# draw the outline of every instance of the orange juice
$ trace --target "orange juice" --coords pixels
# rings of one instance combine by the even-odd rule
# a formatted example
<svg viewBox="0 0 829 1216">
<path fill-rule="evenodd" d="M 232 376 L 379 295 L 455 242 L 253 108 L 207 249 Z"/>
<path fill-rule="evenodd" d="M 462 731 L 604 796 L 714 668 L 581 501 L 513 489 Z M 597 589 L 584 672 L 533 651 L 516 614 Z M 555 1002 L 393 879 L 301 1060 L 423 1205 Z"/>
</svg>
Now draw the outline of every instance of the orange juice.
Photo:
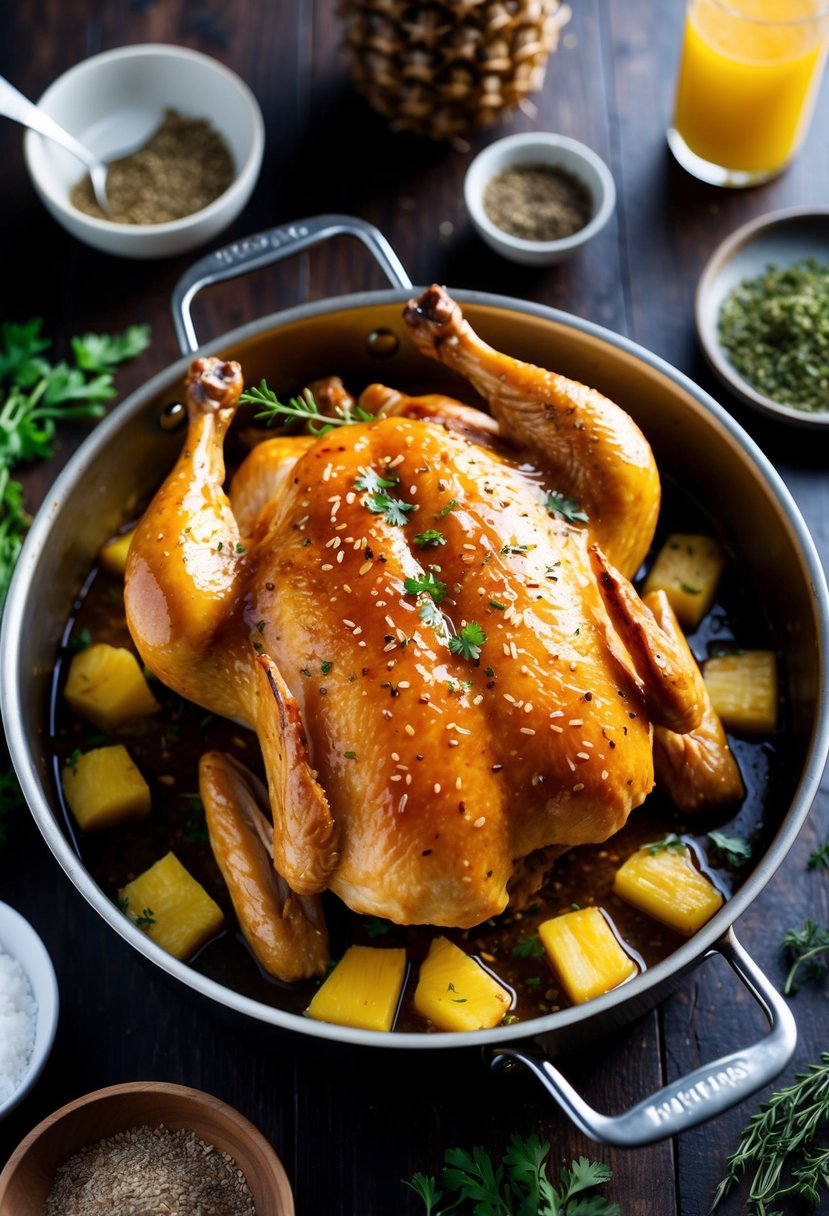
<svg viewBox="0 0 829 1216">
<path fill-rule="evenodd" d="M 796 151 L 807 126 L 826 51 L 829 28 L 829 3 L 817 0 L 689 0 L 673 128 L 693 155 L 712 166 L 759 181 L 780 171 Z"/>
</svg>

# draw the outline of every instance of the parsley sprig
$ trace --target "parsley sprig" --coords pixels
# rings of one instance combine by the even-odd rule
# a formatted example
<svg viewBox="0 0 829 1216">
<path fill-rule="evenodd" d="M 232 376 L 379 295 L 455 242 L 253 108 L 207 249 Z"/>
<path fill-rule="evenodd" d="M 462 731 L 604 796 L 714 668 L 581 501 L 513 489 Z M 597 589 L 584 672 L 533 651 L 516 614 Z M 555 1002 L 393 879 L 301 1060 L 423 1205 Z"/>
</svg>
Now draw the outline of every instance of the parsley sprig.
<svg viewBox="0 0 829 1216">
<path fill-rule="evenodd" d="M 475 661 L 479 659 L 482 645 L 486 642 L 486 635 L 482 627 L 476 621 L 471 621 L 461 627 L 457 634 L 449 638 L 448 647 L 450 652 L 470 661 Z"/>
<path fill-rule="evenodd" d="M 446 584 L 436 577 L 431 570 L 414 577 L 408 577 L 404 579 L 404 589 L 407 594 L 428 594 L 434 603 L 438 605 L 446 596 Z"/>
<path fill-rule="evenodd" d="M 589 523 L 589 517 L 582 509 L 577 500 L 556 491 L 549 491 L 546 500 L 546 508 L 549 513 L 558 516 L 571 523 Z"/>
<path fill-rule="evenodd" d="M 390 497 L 383 489 L 365 496 L 363 500 L 364 504 L 370 512 L 383 516 L 386 522 L 393 526 L 404 526 L 408 521 L 408 514 L 418 509 L 417 504 L 408 503 L 404 500 Z"/>
<path fill-rule="evenodd" d="M 472 1212 L 477 1216 L 619 1216 L 619 1206 L 598 1194 L 585 1194 L 612 1179 L 612 1171 L 604 1164 L 581 1157 L 560 1170 L 558 1187 L 548 1177 L 546 1166 L 551 1144 L 532 1135 L 526 1139 L 513 1136 L 500 1164 L 496 1165 L 488 1152 L 476 1146 L 471 1153 L 458 1149 L 447 1150 L 440 1182 L 446 1191 L 440 1190 L 434 1178 L 417 1172 L 408 1184 L 424 1203 L 426 1216 Z M 438 1204 L 445 1194 L 450 1203 L 439 1209 Z"/>
<path fill-rule="evenodd" d="M 287 403 L 281 402 L 263 378 L 258 387 L 252 387 L 241 394 L 240 402 L 252 404 L 260 407 L 255 417 L 270 425 L 275 422 L 287 424 L 300 420 L 304 422 L 308 433 L 317 436 L 324 435 L 336 427 L 375 420 L 374 416 L 357 406 L 336 407 L 334 416 L 322 414 L 311 390 L 305 387 L 299 396 L 291 397 Z"/>
<path fill-rule="evenodd" d="M 749 841 L 739 836 L 723 832 L 715 829 L 707 833 L 707 838 L 719 858 L 729 867 L 738 868 L 752 857 L 752 847 Z"/>
<path fill-rule="evenodd" d="M 816 1138 L 820 1132 L 825 1134 L 829 1120 L 829 1053 L 823 1052 L 819 1064 L 812 1064 L 806 1072 L 798 1074 L 792 1084 L 774 1093 L 759 1108 L 744 1127 L 739 1146 L 728 1159 L 728 1171 L 715 1192 L 709 1213 L 713 1213 L 725 1197 L 750 1171 L 754 1170 L 747 1197 L 746 1216 L 764 1216 L 778 1210 L 776 1204 L 785 1195 L 798 1195 L 817 1209 L 821 1203 L 821 1190 L 825 1196 L 829 1182 L 829 1149 Z"/>
</svg>

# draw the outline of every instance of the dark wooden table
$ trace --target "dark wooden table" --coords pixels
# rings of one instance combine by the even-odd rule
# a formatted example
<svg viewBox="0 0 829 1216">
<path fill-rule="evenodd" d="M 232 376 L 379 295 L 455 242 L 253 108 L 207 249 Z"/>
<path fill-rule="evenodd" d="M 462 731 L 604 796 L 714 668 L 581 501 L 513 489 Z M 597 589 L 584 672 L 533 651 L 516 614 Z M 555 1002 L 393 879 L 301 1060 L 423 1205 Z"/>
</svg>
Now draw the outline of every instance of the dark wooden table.
<svg viewBox="0 0 829 1216">
<path fill-rule="evenodd" d="M 387 234 L 417 283 L 435 280 L 551 304 L 627 335 L 689 374 L 723 401 L 776 464 L 807 519 L 824 559 L 829 555 L 829 486 L 826 442 L 744 410 L 712 381 L 694 345 L 692 297 L 702 265 L 718 241 L 750 217 L 790 205 L 826 202 L 829 192 L 829 89 L 824 87 L 809 140 L 789 173 L 761 189 L 732 193 L 700 185 L 675 166 L 664 142 L 683 18 L 679 2 L 579 0 L 562 47 L 552 61 L 535 120 L 520 114 L 503 130 L 553 129 L 588 142 L 611 164 L 620 197 L 614 220 L 586 254 L 559 268 L 530 272 L 503 262 L 479 244 L 463 211 L 461 182 L 472 153 L 496 134 L 483 132 L 466 152 L 391 134 L 352 94 L 344 77 L 332 0 L 263 0 L 103 3 L 79 0 L 72 4 L 1 5 L 0 71 L 34 98 L 69 65 L 97 51 L 128 43 L 169 40 L 216 55 L 248 80 L 262 105 L 268 130 L 264 170 L 253 199 L 228 236 L 239 236 L 307 215 L 341 210 L 367 218 Z M 234 1104 L 262 1129 L 281 1154 L 293 1184 L 300 1216 L 419 1213 L 419 1204 L 400 1182 L 417 1170 L 438 1172 L 447 1146 L 502 1148 L 513 1132 L 550 1138 L 555 1162 L 585 1152 L 609 1163 L 615 1174 L 608 1191 L 625 1216 L 701 1216 L 756 1099 L 672 1143 L 627 1153 L 589 1144 L 526 1077 L 505 1083 L 487 1073 L 477 1053 L 380 1053 L 337 1047 L 197 1010 L 189 993 L 168 981 L 113 934 L 72 888 L 28 819 L 22 815 L 9 844 L 0 851 L 0 896 L 30 918 L 51 949 L 61 985 L 62 1009 L 56 1047 L 39 1086 L 0 1127 L 0 1163 L 42 1116 L 79 1094 L 116 1081 L 157 1077 L 203 1088 Z M 168 307 L 171 288 L 190 259 L 128 264 L 77 245 L 42 211 L 25 174 L 18 127 L 0 123 L 2 274 L 0 320 L 42 316 L 60 351 L 72 333 L 152 322 L 153 347 L 119 376 L 126 394 L 177 357 Z M 701 966 L 663 1006 L 623 1032 L 563 1061 L 565 1070 L 595 1107 L 618 1112 L 664 1082 L 761 1034 L 763 1022 L 723 965 Z M 199 308 L 205 337 L 297 302 L 382 285 L 378 272 L 352 243 L 340 242 L 269 273 L 214 290 Z M 804 867 L 809 853 L 829 835 L 829 790 L 824 786 L 798 842 L 773 880 L 737 926 L 740 937 L 772 979 L 783 981 L 780 934 L 809 916 L 829 923 L 829 877 Z M 792 1002 L 799 1028 L 797 1055 L 783 1082 L 829 1047 L 829 1006 L 825 987 L 806 989 Z M 81 436 L 67 431 L 55 462 L 25 478 L 33 506 Z"/>
</svg>

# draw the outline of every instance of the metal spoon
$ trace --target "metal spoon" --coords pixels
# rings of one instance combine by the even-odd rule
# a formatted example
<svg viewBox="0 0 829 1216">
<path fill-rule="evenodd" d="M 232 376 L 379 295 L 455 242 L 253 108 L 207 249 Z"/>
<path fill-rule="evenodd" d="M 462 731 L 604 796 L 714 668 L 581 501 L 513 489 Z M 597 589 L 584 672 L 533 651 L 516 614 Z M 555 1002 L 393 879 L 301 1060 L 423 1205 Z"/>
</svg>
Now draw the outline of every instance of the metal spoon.
<svg viewBox="0 0 829 1216">
<path fill-rule="evenodd" d="M 46 113 L 29 100 L 4 78 L 0 75 L 0 114 L 36 131 L 59 144 L 82 162 L 88 170 L 95 198 L 104 214 L 109 214 L 110 208 L 106 190 L 108 166 L 112 161 L 119 159 L 140 147 L 146 142 L 146 137 L 140 141 L 135 141 L 127 148 L 111 154 L 104 160 L 87 148 L 65 130 Z"/>
</svg>

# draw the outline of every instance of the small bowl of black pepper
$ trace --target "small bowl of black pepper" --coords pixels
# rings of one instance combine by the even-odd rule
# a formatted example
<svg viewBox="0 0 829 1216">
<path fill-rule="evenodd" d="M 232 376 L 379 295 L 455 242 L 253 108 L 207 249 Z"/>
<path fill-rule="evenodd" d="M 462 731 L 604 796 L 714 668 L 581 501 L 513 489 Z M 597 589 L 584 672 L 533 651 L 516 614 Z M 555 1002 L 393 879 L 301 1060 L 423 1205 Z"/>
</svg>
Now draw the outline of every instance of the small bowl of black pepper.
<svg viewBox="0 0 829 1216">
<path fill-rule="evenodd" d="M 555 133 L 534 132 L 509 136 L 489 144 L 473 159 L 466 173 L 464 188 L 465 202 L 474 227 L 485 242 L 499 254 L 517 263 L 535 266 L 553 265 L 575 255 L 605 227 L 615 208 L 616 193 L 613 178 L 605 162 L 583 143 Z"/>
<path fill-rule="evenodd" d="M 95 1211 L 127 1216 L 166 1212 L 215 1213 L 224 1216 L 295 1216 L 291 1186 L 277 1154 L 259 1130 L 236 1110 L 208 1093 L 171 1083 L 148 1081 L 119 1084 L 86 1094 L 48 1116 L 21 1142 L 0 1174 L 0 1216 L 86 1216 Z"/>
<path fill-rule="evenodd" d="M 37 104 L 108 165 L 106 188 L 109 207 L 105 213 L 97 203 L 84 165 L 61 146 L 30 130 L 24 140 L 25 159 L 34 186 L 47 211 L 76 239 L 112 255 L 134 258 L 168 257 L 199 247 L 223 231 L 239 214 L 252 193 L 261 169 L 264 146 L 264 121 L 257 101 L 244 81 L 212 57 L 172 44 L 142 44 L 109 50 L 78 63 L 52 83 Z"/>
</svg>

